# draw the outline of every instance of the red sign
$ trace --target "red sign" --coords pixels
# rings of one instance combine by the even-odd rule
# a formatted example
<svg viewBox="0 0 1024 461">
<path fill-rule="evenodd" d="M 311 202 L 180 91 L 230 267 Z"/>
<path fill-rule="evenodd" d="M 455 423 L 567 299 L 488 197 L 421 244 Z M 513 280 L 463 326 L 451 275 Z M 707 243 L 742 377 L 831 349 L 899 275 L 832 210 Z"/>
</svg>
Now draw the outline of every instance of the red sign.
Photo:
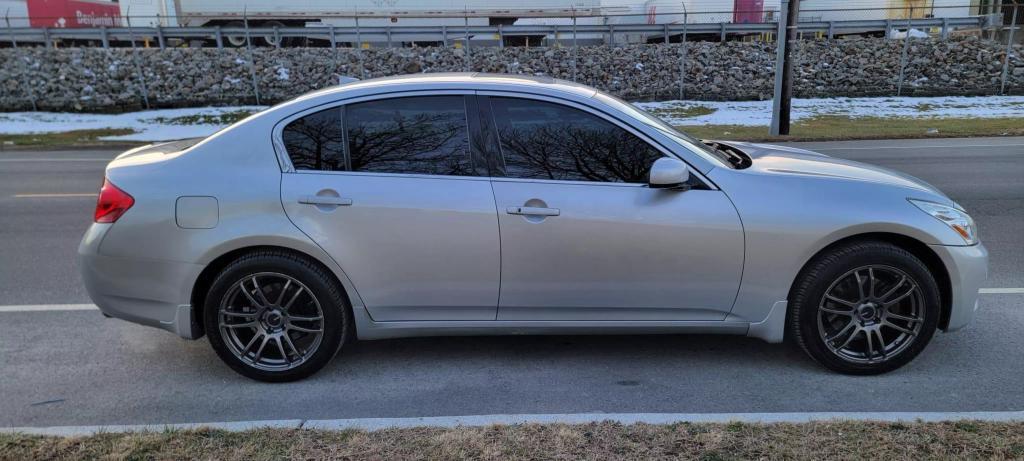
<svg viewBox="0 0 1024 461">
<path fill-rule="evenodd" d="M 764 22 L 764 0 L 735 0 L 734 5 L 734 14 L 733 23 L 760 23 Z"/>
<path fill-rule="evenodd" d="M 27 6 L 31 27 L 81 28 L 94 27 L 121 27 L 120 7 L 117 3 L 106 1 L 72 0 L 27 0 Z"/>
</svg>

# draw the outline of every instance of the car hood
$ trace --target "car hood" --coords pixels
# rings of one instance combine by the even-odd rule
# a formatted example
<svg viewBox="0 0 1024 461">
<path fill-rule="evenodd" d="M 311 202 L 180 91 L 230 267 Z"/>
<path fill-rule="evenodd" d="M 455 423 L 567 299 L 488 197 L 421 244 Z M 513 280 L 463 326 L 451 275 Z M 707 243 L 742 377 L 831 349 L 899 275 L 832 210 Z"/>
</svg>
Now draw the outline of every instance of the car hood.
<svg viewBox="0 0 1024 461">
<path fill-rule="evenodd" d="M 715 141 L 737 148 L 752 158 L 752 165 L 747 169 L 752 172 L 762 174 L 777 174 L 802 175 L 871 182 L 925 191 L 946 197 L 941 191 L 924 181 L 910 175 L 885 168 L 849 160 L 832 157 L 805 149 L 775 145 L 726 141 Z"/>
</svg>

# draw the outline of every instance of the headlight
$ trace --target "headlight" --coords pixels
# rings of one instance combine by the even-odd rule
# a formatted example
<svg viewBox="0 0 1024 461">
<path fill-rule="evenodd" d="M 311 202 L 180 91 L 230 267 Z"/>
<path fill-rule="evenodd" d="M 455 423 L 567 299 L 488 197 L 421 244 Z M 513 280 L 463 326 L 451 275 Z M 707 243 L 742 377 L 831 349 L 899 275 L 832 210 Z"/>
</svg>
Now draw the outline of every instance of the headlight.
<svg viewBox="0 0 1024 461">
<path fill-rule="evenodd" d="M 911 199 L 907 199 L 913 204 L 923 211 L 927 213 L 946 224 L 963 238 L 967 244 L 972 245 L 978 242 L 976 227 L 972 218 L 957 204 L 953 206 L 949 206 L 933 202 Z"/>
</svg>

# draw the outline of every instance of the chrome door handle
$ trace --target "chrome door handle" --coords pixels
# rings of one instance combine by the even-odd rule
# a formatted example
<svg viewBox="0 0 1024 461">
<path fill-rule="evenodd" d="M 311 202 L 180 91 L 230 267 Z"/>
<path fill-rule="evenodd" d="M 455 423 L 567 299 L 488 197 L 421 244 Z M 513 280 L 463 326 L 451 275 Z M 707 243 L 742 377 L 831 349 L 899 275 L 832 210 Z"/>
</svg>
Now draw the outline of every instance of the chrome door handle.
<svg viewBox="0 0 1024 461">
<path fill-rule="evenodd" d="M 532 207 L 519 206 L 517 207 L 508 207 L 505 211 L 509 214 L 516 215 L 539 216 L 560 216 L 560 210 L 556 208 Z"/>
<path fill-rule="evenodd" d="M 302 204 L 319 205 L 344 206 L 349 206 L 353 204 L 353 200 L 349 198 L 345 198 L 329 196 L 306 195 L 299 198 L 298 202 Z"/>
</svg>

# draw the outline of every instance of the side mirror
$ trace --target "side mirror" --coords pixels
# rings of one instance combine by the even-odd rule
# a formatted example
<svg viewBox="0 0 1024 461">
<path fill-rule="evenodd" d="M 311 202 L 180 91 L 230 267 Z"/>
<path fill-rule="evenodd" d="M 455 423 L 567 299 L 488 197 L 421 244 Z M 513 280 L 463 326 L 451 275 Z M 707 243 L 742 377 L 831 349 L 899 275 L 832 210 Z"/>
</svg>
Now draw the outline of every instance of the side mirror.
<svg viewBox="0 0 1024 461">
<path fill-rule="evenodd" d="M 678 159 L 666 157 L 662 157 L 655 161 L 650 169 L 649 178 L 649 186 L 652 188 L 675 188 L 682 187 L 689 179 L 690 175 L 688 167 L 685 163 Z"/>
</svg>

